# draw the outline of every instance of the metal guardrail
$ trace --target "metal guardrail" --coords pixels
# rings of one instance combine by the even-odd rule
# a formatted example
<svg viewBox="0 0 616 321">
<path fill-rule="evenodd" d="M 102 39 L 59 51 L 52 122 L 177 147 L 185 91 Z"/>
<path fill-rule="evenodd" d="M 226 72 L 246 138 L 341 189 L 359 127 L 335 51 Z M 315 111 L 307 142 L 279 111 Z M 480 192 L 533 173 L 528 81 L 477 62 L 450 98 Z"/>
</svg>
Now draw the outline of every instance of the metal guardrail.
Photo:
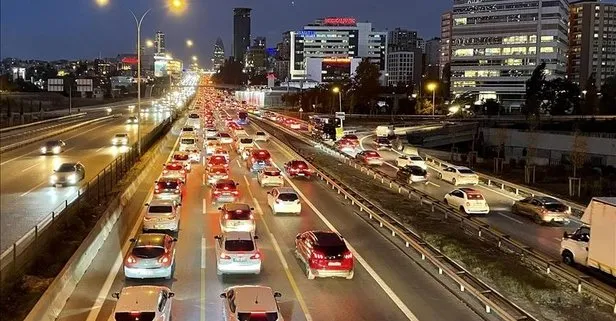
<svg viewBox="0 0 616 321">
<path fill-rule="evenodd" d="M 494 313 L 504 320 L 512 321 L 523 320 L 538 320 L 530 314 L 484 282 L 474 276 L 466 269 L 431 245 L 426 242 L 416 233 L 395 217 L 373 203 L 349 186 L 329 175 L 327 171 L 312 163 L 307 161 L 314 169 L 318 177 L 340 194 L 354 206 L 358 207 L 361 213 L 355 213 L 377 222 L 380 228 L 386 228 L 392 236 L 400 238 L 404 243 L 406 248 L 412 248 L 422 261 L 430 264 L 436 273 L 430 273 L 434 277 L 438 275 L 445 275 L 456 284 L 459 291 L 471 294 L 484 309 L 486 313 Z M 285 144 L 305 159 L 309 157 L 296 147 L 291 144 Z M 312 140 L 306 143 L 313 144 Z M 272 135 L 277 138 L 276 134 Z"/>
<path fill-rule="evenodd" d="M 606 303 L 611 305 L 616 315 L 616 293 L 614 289 L 586 274 L 546 255 L 526 245 L 495 229 L 489 225 L 463 213 L 455 211 L 433 197 L 407 184 L 399 182 L 391 178 L 385 173 L 373 168 L 368 168 L 360 164 L 348 155 L 337 151 L 330 146 L 321 142 L 315 142 L 313 138 L 279 127 L 294 137 L 307 140 L 312 144 L 316 143 L 331 154 L 342 159 L 344 163 L 357 169 L 388 187 L 399 194 L 406 195 L 410 199 L 417 199 L 422 204 L 427 204 L 431 206 L 432 211 L 439 210 L 446 219 L 456 221 L 462 229 L 466 231 L 468 235 L 473 235 L 485 242 L 491 243 L 500 249 L 515 254 L 534 268 L 556 279 L 564 281 L 576 289 L 577 293 L 585 293 Z"/>
<path fill-rule="evenodd" d="M 24 128 L 31 127 L 47 123 L 49 123 L 61 121 L 68 119 L 76 118 L 81 117 L 86 115 L 85 111 L 84 113 L 79 113 L 60 117 L 48 119 L 40 121 L 25 124 L 13 126 L 2 128 L 0 128 L 0 133 L 16 130 Z"/>
</svg>

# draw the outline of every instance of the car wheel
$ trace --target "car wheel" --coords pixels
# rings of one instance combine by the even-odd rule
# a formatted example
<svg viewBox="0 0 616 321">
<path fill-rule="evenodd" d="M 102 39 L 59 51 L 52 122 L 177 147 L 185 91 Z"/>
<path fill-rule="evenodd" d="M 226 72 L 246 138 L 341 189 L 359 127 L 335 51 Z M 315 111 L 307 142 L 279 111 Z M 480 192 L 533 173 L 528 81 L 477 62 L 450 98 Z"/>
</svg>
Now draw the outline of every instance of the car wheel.
<svg viewBox="0 0 616 321">
<path fill-rule="evenodd" d="M 306 269 L 307 273 L 306 271 L 307 277 L 310 281 L 311 280 L 315 279 L 315 276 L 308 264 L 306 264 Z"/>
<path fill-rule="evenodd" d="M 449 205 L 447 200 L 446 197 L 443 201 L 443 202 L 445 205 Z"/>
<path fill-rule="evenodd" d="M 439 179 L 443 180 L 441 179 L 443 179 L 443 174 L 441 173 L 439 173 Z"/>
<path fill-rule="evenodd" d="M 545 222 L 541 219 L 541 217 L 540 216 L 535 214 L 533 217 L 533 221 L 538 224 L 541 225 Z"/>
<path fill-rule="evenodd" d="M 459 210 L 463 213 L 465 214 L 469 214 L 465 209 L 463 206 L 460 206 Z"/>
<path fill-rule="evenodd" d="M 562 254 L 562 259 L 564 263 L 571 266 L 575 264 L 574 258 L 572 253 L 568 250 L 565 250 Z"/>
</svg>

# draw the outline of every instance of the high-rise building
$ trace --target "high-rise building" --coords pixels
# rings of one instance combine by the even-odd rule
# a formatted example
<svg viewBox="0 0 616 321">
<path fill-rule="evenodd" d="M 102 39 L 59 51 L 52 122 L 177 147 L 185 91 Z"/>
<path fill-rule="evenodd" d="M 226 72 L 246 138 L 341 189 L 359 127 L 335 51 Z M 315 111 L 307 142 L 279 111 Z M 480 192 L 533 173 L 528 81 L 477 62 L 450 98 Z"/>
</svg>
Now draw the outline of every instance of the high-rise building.
<svg viewBox="0 0 616 321">
<path fill-rule="evenodd" d="M 451 46 L 452 28 L 453 24 L 452 19 L 452 15 L 451 11 L 447 11 L 441 15 L 441 38 L 440 43 L 441 45 L 439 62 L 440 68 L 439 72 L 440 78 L 444 80 L 443 73 L 443 68 L 451 62 Z"/>
<path fill-rule="evenodd" d="M 425 42 L 424 68 L 424 73 L 428 79 L 440 79 L 440 44 L 441 38 L 434 38 Z"/>
<path fill-rule="evenodd" d="M 159 54 L 165 53 L 165 35 L 163 32 L 159 31 L 157 31 L 155 37 L 155 41 L 156 53 Z"/>
<path fill-rule="evenodd" d="M 303 30 L 290 32 L 290 75 L 292 80 L 310 79 L 320 82 L 340 82 L 349 78 L 353 75 L 358 64 L 364 59 L 378 66 L 381 71 L 381 82 L 384 82 L 387 59 L 387 33 L 374 31 L 371 23 L 357 22 L 355 18 L 341 17 L 328 17 L 304 26 Z"/>
<path fill-rule="evenodd" d="M 583 90 L 589 78 L 593 73 L 598 87 L 610 76 L 616 76 L 616 3 L 609 3 L 592 0 L 584 0 L 570 3 L 569 34 L 569 51 L 567 72 L 570 80 L 579 84 Z"/>
<path fill-rule="evenodd" d="M 416 47 L 420 49 L 421 49 L 422 53 L 425 53 L 425 49 L 426 43 L 424 39 L 420 37 L 418 37 L 417 40 Z"/>
<path fill-rule="evenodd" d="M 419 50 L 412 51 L 396 51 L 388 53 L 388 68 L 386 76 L 388 86 L 411 85 L 416 81 L 417 74 L 421 74 L 421 54 Z"/>
<path fill-rule="evenodd" d="M 411 51 L 416 48 L 418 48 L 418 37 L 417 32 L 400 28 L 396 28 L 388 32 L 388 52 L 401 51 Z"/>
<path fill-rule="evenodd" d="M 212 70 L 217 71 L 221 68 L 225 61 L 225 55 L 224 44 L 221 38 L 219 37 L 218 37 L 215 43 L 213 53 L 211 60 L 212 64 Z"/>
<path fill-rule="evenodd" d="M 267 70 L 266 37 L 257 37 L 253 40 L 253 44 L 245 54 L 244 65 L 245 70 L 250 74 L 257 75 L 264 74 Z"/>
<path fill-rule="evenodd" d="M 251 18 L 250 14 L 252 9 L 248 8 L 234 8 L 233 38 L 233 56 L 235 60 L 240 62 L 244 61 L 244 56 L 250 45 L 251 33 Z"/>
<path fill-rule="evenodd" d="M 536 66 L 542 62 L 546 63 L 546 78 L 560 77 L 564 76 L 568 43 L 568 0 L 545 1 L 541 0 L 503 0 L 488 6 L 476 1 L 455 1 L 453 7 L 451 47 L 451 90 L 453 95 L 469 92 L 477 95 L 478 100 L 495 99 L 501 102 L 508 109 L 519 109 L 525 98 L 525 82 L 531 75 Z"/>
<path fill-rule="evenodd" d="M 264 37 L 255 37 L 253 40 L 253 46 L 258 47 L 265 48 L 266 46 L 266 38 Z"/>
</svg>

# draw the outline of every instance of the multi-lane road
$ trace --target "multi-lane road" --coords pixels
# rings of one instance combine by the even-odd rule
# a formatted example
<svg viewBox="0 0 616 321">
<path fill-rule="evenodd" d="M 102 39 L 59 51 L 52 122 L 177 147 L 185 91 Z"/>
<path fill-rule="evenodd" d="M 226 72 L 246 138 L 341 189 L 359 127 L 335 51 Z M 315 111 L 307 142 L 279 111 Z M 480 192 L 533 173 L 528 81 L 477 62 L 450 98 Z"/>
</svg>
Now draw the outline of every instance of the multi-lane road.
<svg viewBox="0 0 616 321">
<path fill-rule="evenodd" d="M 218 206 L 212 203 L 209 187 L 204 185 L 205 174 L 202 164 L 196 164 L 188 176 L 187 192 L 182 202 L 181 220 L 177 246 L 175 276 L 171 281 L 125 281 L 121 267 L 126 245 L 117 237 L 110 237 L 100 251 L 64 308 L 59 319 L 64 321 L 93 320 L 107 320 L 111 318 L 115 302 L 110 295 L 126 285 L 145 284 L 165 284 L 175 292 L 172 314 L 175 320 L 221 320 L 222 302 L 219 295 L 225 287 L 238 284 L 263 284 L 283 293 L 280 308 L 286 320 L 478 320 L 480 317 L 401 252 L 398 247 L 356 215 L 353 208 L 319 180 L 290 180 L 285 177 L 285 185 L 295 188 L 302 200 L 302 213 L 298 216 L 273 216 L 267 205 L 266 196 L 267 189 L 260 187 L 254 175 L 248 171 L 236 153 L 231 152 L 231 178 L 239 183 L 241 202 L 254 206 L 256 213 L 258 242 L 264 258 L 262 272 L 256 276 L 217 276 L 216 271 L 214 236 L 220 233 Z M 354 279 L 324 279 L 308 280 L 293 253 L 296 233 L 314 229 L 337 231 L 343 235 L 355 254 L 356 267 Z M 151 191 L 155 177 L 160 174 L 160 167 L 154 167 L 149 174 L 151 179 L 146 179 L 126 208 L 125 215 L 135 215 L 141 211 Z M 281 167 L 283 163 L 296 157 L 289 149 L 274 142 L 258 144 L 269 150 L 276 165 Z M 140 220 L 136 219 L 133 234 L 140 229 Z M 255 127 L 247 125 L 248 134 L 254 134 Z M 117 225 L 111 235 L 120 235 Z M 171 133 L 178 135 L 177 127 Z"/>
<path fill-rule="evenodd" d="M 0 188 L 2 192 L 0 204 L 0 251 L 4 251 L 41 220 L 68 199 L 74 199 L 79 188 L 94 177 L 114 159 L 121 153 L 126 152 L 128 147 L 112 147 L 111 140 L 115 133 L 129 133 L 130 145 L 136 141 L 137 131 L 137 126 L 126 124 L 129 113 L 120 117 L 93 123 L 51 138 L 64 140 L 67 144 L 64 152 L 58 155 L 40 155 L 40 147 L 45 140 L 27 145 L 10 151 L 4 152 L 0 155 Z M 86 167 L 86 178 L 76 186 L 55 188 L 49 184 L 49 177 L 61 163 L 80 161 Z M 144 118 L 142 122 L 142 135 L 144 135 L 164 119 L 162 114 L 143 114 Z"/>
</svg>

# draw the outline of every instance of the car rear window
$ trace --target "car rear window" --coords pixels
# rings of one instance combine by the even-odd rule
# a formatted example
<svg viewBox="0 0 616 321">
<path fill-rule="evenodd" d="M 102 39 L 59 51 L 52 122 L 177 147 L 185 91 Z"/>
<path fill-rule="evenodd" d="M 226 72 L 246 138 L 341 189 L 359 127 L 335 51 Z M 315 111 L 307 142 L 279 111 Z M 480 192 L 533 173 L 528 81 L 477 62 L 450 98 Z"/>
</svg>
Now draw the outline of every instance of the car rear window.
<svg viewBox="0 0 616 321">
<path fill-rule="evenodd" d="M 220 182 L 216 184 L 216 189 L 227 190 L 233 190 L 235 189 L 235 185 L 234 183 Z"/>
<path fill-rule="evenodd" d="M 378 138 L 377 141 L 379 143 L 389 143 L 389 140 L 385 138 Z"/>
<path fill-rule="evenodd" d="M 46 147 L 52 147 L 60 145 L 61 144 L 57 141 L 49 141 L 45 143 Z"/>
<path fill-rule="evenodd" d="M 177 181 L 167 181 L 165 182 L 158 182 L 158 184 L 157 184 L 159 189 L 175 189 L 179 186 L 178 185 Z"/>
<path fill-rule="evenodd" d="M 458 169 L 458 172 L 462 174 L 474 174 L 474 172 L 472 170 L 468 169 Z"/>
<path fill-rule="evenodd" d="M 352 140 L 356 140 L 359 138 L 355 135 L 345 135 L 344 138 L 347 139 Z"/>
<path fill-rule="evenodd" d="M 568 208 L 566 205 L 558 203 L 548 203 L 544 204 L 544 208 L 545 208 L 550 211 L 561 212 L 565 212 Z"/>
<path fill-rule="evenodd" d="M 316 247 L 319 250 L 327 257 L 330 258 L 340 258 L 344 255 L 347 250 L 346 245 L 342 244 L 337 244 L 339 245 L 320 245 Z"/>
<path fill-rule="evenodd" d="M 166 168 L 169 170 L 179 170 L 183 168 L 183 165 L 178 163 L 174 163 L 166 165 Z"/>
<path fill-rule="evenodd" d="M 252 240 L 234 240 L 226 239 L 224 247 L 226 251 L 254 251 L 255 248 L 253 243 Z"/>
<path fill-rule="evenodd" d="M 268 176 L 280 176 L 280 172 L 276 170 L 272 170 L 270 171 L 264 171 L 264 174 Z"/>
<path fill-rule="evenodd" d="M 181 161 L 188 160 L 188 158 L 189 158 L 187 154 L 176 154 L 173 156 L 174 160 L 179 160 Z"/>
<path fill-rule="evenodd" d="M 164 214 L 171 213 L 172 211 L 172 206 L 168 205 L 152 205 L 154 206 L 149 206 L 148 211 L 151 214 Z"/>
<path fill-rule="evenodd" d="M 409 159 L 415 161 L 423 161 L 422 157 L 418 156 L 410 156 Z"/>
<path fill-rule="evenodd" d="M 413 175 L 418 175 L 425 176 L 427 173 L 428 172 L 420 167 L 416 166 L 410 166 L 410 170 Z"/>
<path fill-rule="evenodd" d="M 189 118 L 198 119 L 199 117 L 199 115 L 197 114 L 191 114 L 190 113 Z"/>
<path fill-rule="evenodd" d="M 263 160 L 271 158 L 270 157 L 270 155 L 268 151 L 262 150 L 258 150 L 260 151 L 254 151 L 252 156 L 257 159 L 259 160 Z"/>
<path fill-rule="evenodd" d="M 369 151 L 365 153 L 366 156 L 375 157 L 379 157 L 379 154 L 377 152 L 371 151 Z"/>
<path fill-rule="evenodd" d="M 194 131 L 194 128 L 192 127 L 185 127 L 184 126 L 183 131 L 190 131 L 190 132 Z"/>
<path fill-rule="evenodd" d="M 467 199 L 472 200 L 482 200 L 484 199 L 482 195 L 477 193 L 469 193 L 471 194 L 467 194 Z"/>
<path fill-rule="evenodd" d="M 241 140 L 240 138 L 240 143 L 245 144 L 250 144 L 254 141 L 250 138 L 242 138 Z"/>
<path fill-rule="evenodd" d="M 264 312 L 266 313 L 260 312 L 256 313 L 246 312 L 248 313 L 239 312 L 238 315 L 238 320 L 241 321 L 274 321 L 278 320 L 278 313 L 276 312 Z"/>
<path fill-rule="evenodd" d="M 278 196 L 278 200 L 279 199 L 283 201 L 293 201 L 298 200 L 298 198 L 297 194 L 293 193 L 282 193 Z"/>
<path fill-rule="evenodd" d="M 194 144 L 195 142 L 196 141 L 192 138 L 182 138 L 181 141 L 182 144 Z"/>
<path fill-rule="evenodd" d="M 222 137 L 229 137 L 231 136 L 227 133 L 219 133 L 219 136 Z"/>
<path fill-rule="evenodd" d="M 162 256 L 165 252 L 165 250 L 163 247 L 155 246 L 138 246 L 140 247 L 135 247 L 132 252 L 133 255 L 140 258 L 154 258 Z"/>
<path fill-rule="evenodd" d="M 265 134 L 266 133 L 262 132 L 258 131 L 260 132 L 256 132 L 256 135 L 261 136 L 265 136 Z"/>
<path fill-rule="evenodd" d="M 116 312 L 114 317 L 116 321 L 150 321 L 154 320 L 155 314 L 155 312 Z"/>
</svg>

